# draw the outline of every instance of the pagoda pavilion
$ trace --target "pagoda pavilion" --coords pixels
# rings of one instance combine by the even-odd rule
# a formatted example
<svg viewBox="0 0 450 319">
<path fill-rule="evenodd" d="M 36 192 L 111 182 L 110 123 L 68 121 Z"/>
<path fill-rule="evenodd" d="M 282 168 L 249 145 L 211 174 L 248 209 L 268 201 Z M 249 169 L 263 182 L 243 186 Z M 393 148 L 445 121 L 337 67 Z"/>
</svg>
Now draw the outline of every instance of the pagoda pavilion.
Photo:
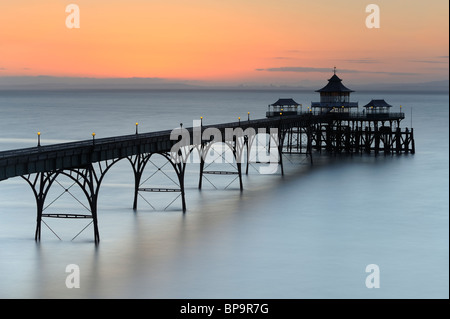
<svg viewBox="0 0 450 319">
<path fill-rule="evenodd" d="M 358 108 L 358 102 L 350 102 L 350 93 L 355 92 L 342 84 L 342 80 L 336 75 L 336 68 L 334 68 L 334 73 L 332 77 L 328 80 L 328 84 L 322 88 L 315 91 L 320 93 L 320 102 L 311 102 L 311 108 L 317 112 L 314 113 L 343 112 L 349 113 L 352 108 Z"/>
<path fill-rule="evenodd" d="M 392 106 L 393 105 L 388 104 L 384 99 L 372 99 L 369 103 L 363 106 L 366 110 L 366 114 L 387 114 Z"/>
<path fill-rule="evenodd" d="M 272 104 L 268 105 L 268 111 L 266 114 L 267 117 L 269 117 L 281 115 L 295 115 L 299 114 L 298 106 L 301 106 L 301 104 L 296 102 L 296 101 L 291 98 L 281 98 Z"/>
</svg>

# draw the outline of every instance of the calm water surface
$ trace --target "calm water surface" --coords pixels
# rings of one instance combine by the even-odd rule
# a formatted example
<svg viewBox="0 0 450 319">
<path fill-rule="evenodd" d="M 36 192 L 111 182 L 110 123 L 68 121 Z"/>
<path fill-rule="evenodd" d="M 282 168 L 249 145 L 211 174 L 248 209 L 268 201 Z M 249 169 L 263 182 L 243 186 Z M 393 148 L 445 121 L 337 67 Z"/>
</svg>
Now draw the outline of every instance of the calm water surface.
<svg viewBox="0 0 450 319">
<path fill-rule="evenodd" d="M 137 212 L 132 211 L 133 181 L 131 167 L 127 161 L 118 162 L 107 174 L 101 188 L 98 208 L 101 243 L 95 247 L 91 225 L 79 234 L 88 221 L 46 219 L 40 244 L 34 241 L 36 209 L 31 189 L 20 177 L 0 182 L 0 298 L 449 298 L 449 207 L 448 142 L 449 130 L 448 95 L 390 94 L 360 93 L 353 96 L 362 106 L 374 98 L 383 98 L 398 111 L 401 104 L 407 116 L 401 127 L 415 127 L 416 155 L 386 156 L 327 156 L 316 154 L 313 167 L 302 155 L 284 157 L 285 174 L 260 175 L 255 164 L 244 177 L 244 193 L 239 193 L 239 185 L 233 176 L 207 176 L 202 191 L 197 190 L 199 164 L 189 164 L 186 179 L 187 213 L 182 215 L 180 199 L 171 194 L 143 194 Z M 137 121 L 141 132 L 171 129 L 182 123 L 187 127 L 202 115 L 206 124 L 234 121 L 239 117 L 264 118 L 267 105 L 282 97 L 291 97 L 305 106 L 318 99 L 313 92 L 165 91 L 61 91 L 57 92 L 0 92 L 0 150 L 35 146 L 39 130 L 42 145 L 89 138 L 94 131 L 99 138 L 134 133 Z M 72 184 L 61 177 L 51 190 L 47 203 L 54 201 L 47 212 L 86 213 L 80 191 L 73 186 L 69 195 L 63 191 Z M 147 184 L 170 185 L 171 170 L 153 175 L 156 167 L 151 164 L 146 171 Z M 365 267 L 376 263 L 380 269 L 380 289 L 367 289 Z M 69 263 L 80 267 L 80 289 L 68 289 L 65 284 Z"/>
</svg>

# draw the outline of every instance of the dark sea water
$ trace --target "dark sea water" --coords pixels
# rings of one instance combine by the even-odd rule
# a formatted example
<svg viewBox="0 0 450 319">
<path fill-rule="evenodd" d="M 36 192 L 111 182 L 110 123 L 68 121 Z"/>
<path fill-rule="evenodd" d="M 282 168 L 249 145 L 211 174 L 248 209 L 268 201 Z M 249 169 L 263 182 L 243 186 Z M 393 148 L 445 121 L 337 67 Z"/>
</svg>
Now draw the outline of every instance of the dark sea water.
<svg viewBox="0 0 450 319">
<path fill-rule="evenodd" d="M 187 213 L 182 215 L 180 199 L 171 194 L 144 194 L 135 213 L 132 208 L 134 183 L 131 167 L 127 161 L 121 161 L 111 168 L 102 184 L 98 203 L 100 245 L 94 246 L 92 224 L 71 241 L 89 222 L 82 220 L 45 220 L 49 227 L 43 224 L 41 243 L 34 242 L 36 204 L 31 190 L 23 179 L 15 178 L 0 182 L 0 298 L 424 298 L 449 298 L 449 94 L 355 93 L 352 99 L 363 105 L 376 98 L 383 98 L 398 111 L 401 104 L 406 116 L 401 127 L 414 127 L 416 150 L 414 155 L 384 156 L 363 155 L 330 157 L 314 153 L 314 166 L 301 154 L 284 157 L 285 174 L 260 175 L 255 164 L 243 178 L 244 192 L 240 192 L 235 176 L 209 176 L 198 191 L 198 164 L 188 164 L 186 175 Z M 106 91 L 4 92 L 0 93 L 0 151 L 35 146 L 39 130 L 43 145 L 91 138 L 92 131 L 99 138 L 134 133 L 136 121 L 141 132 L 171 129 L 182 123 L 186 128 L 202 116 L 205 124 L 236 121 L 238 117 L 264 118 L 268 105 L 283 97 L 294 99 L 305 107 L 318 99 L 315 92 L 237 91 Z M 47 203 L 57 199 L 48 209 L 52 212 L 86 213 L 85 209 L 75 198 L 82 200 L 81 192 L 74 186 L 68 195 L 63 189 L 71 184 L 62 177 L 52 186 Z M 380 271 L 380 288 L 368 289 L 365 284 L 368 264 L 377 264 Z M 66 288 L 66 265 L 77 264 L 80 271 L 80 288 Z M 156 183 L 170 183 L 165 174 L 152 176 Z M 143 175 L 150 177 L 156 170 L 151 164 Z"/>
</svg>

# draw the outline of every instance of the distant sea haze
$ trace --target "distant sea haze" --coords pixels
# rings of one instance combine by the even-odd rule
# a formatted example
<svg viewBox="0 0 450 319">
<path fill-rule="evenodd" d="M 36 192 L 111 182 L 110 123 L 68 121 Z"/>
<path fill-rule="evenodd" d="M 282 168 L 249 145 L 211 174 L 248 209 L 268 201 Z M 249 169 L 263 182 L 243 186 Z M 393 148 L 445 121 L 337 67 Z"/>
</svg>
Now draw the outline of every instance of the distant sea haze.
<svg viewBox="0 0 450 319">
<path fill-rule="evenodd" d="M 300 85 L 246 84 L 225 85 L 221 84 L 213 85 L 196 81 L 177 81 L 160 78 L 99 78 L 77 77 L 32 76 L 10 76 L 8 77 L 0 77 L 0 90 L 43 90 L 100 89 L 104 90 L 111 89 L 145 90 L 172 89 L 199 90 L 203 89 L 242 90 L 290 90 L 313 91 L 322 87 L 324 81 L 311 81 L 308 86 Z M 353 90 L 362 91 L 409 92 L 430 93 L 449 93 L 449 80 L 436 81 L 412 83 L 385 83 L 359 84 L 352 84 L 348 80 L 346 83 L 351 85 Z"/>
</svg>

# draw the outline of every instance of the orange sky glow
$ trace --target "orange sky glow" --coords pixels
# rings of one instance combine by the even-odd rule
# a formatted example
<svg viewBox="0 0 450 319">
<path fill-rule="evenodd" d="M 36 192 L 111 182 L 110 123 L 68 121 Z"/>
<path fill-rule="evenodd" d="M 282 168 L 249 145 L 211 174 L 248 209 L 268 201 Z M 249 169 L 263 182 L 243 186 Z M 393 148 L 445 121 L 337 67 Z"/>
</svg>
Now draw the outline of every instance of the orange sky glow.
<svg viewBox="0 0 450 319">
<path fill-rule="evenodd" d="M 70 0 L 16 0 L 0 2 L 0 76 L 32 76 L 43 75 L 73 77 L 123 78 L 136 77 L 219 83 L 253 83 L 298 84 L 302 81 L 327 78 L 334 66 L 346 73 L 344 77 L 354 81 L 419 82 L 448 79 L 449 17 L 447 0 L 422 1 L 378 0 L 367 2 L 359 0 L 325 1 L 281 0 L 230 0 L 226 1 L 206 0 L 166 0 Z M 376 3 L 380 9 L 380 29 L 366 28 L 366 5 Z M 66 6 L 73 3 L 80 7 L 80 29 L 66 28 Z"/>
</svg>

